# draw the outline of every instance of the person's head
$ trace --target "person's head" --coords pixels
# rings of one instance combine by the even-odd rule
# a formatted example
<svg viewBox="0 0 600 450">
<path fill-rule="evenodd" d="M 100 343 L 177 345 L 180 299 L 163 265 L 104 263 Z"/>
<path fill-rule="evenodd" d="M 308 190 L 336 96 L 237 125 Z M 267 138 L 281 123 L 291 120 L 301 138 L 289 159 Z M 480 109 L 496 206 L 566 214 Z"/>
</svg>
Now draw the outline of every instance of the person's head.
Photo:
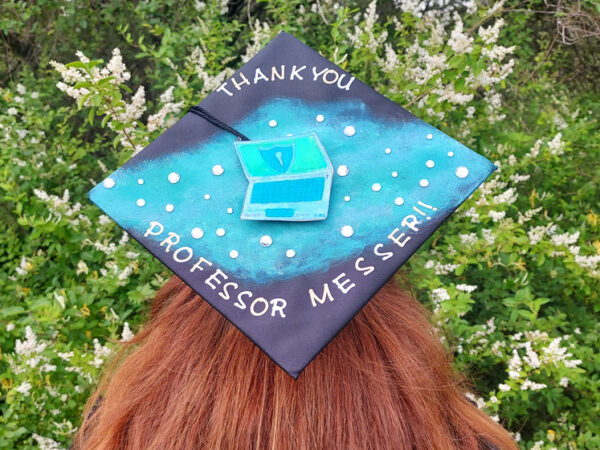
<svg viewBox="0 0 600 450">
<path fill-rule="evenodd" d="M 152 304 L 150 321 L 132 340 L 124 344 L 86 405 L 83 422 L 74 443 L 74 448 L 164 449 L 179 448 L 234 449 L 405 449 L 445 449 L 518 448 L 507 432 L 466 399 L 463 380 L 452 371 L 449 358 L 420 304 L 390 280 L 318 355 L 295 381 L 225 318 L 174 275 L 157 294 Z M 100 406 L 91 413 L 100 396 Z"/>
</svg>

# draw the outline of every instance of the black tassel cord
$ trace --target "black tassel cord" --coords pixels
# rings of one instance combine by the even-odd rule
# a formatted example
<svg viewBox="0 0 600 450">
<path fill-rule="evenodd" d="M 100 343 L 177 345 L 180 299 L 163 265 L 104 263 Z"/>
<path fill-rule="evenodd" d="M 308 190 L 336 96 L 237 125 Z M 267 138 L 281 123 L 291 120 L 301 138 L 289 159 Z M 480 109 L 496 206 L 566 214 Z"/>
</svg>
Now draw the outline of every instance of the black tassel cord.
<svg viewBox="0 0 600 450">
<path fill-rule="evenodd" d="M 249 141 L 250 139 L 244 135 L 220 120 L 204 109 L 198 106 L 192 106 L 188 111 L 206 120 L 215 126 L 236 136 L 240 139 L 244 141 Z"/>
</svg>

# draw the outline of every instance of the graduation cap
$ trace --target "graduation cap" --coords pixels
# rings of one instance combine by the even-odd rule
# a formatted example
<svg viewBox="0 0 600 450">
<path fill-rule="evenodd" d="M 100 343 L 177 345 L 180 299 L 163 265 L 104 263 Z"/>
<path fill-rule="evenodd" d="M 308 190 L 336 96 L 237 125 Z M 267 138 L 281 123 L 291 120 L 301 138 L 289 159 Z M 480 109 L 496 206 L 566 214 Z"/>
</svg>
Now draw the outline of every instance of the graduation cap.
<svg viewBox="0 0 600 450">
<path fill-rule="evenodd" d="M 491 162 L 390 101 L 289 34 L 281 33 L 197 106 L 88 193 L 91 200 L 262 349 L 279 366 L 295 379 L 322 349 L 461 203 L 497 168 Z"/>
</svg>

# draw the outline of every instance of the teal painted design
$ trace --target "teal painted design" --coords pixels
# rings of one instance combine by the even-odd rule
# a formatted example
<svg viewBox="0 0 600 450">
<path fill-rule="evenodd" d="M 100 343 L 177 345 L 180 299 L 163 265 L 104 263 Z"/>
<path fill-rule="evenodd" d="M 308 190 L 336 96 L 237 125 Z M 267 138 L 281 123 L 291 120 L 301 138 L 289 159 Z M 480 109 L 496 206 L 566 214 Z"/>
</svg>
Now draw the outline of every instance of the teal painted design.
<svg viewBox="0 0 600 450">
<path fill-rule="evenodd" d="M 361 100 L 313 103 L 293 99 L 277 98 L 265 103 L 231 126 L 254 139 L 275 140 L 290 133 L 299 136 L 310 130 L 315 130 L 335 169 L 344 164 L 350 170 L 347 176 L 334 175 L 327 219 L 315 221 L 240 220 L 248 181 L 236 152 L 231 134 L 221 131 L 194 146 L 178 149 L 160 158 L 140 161 L 115 171 L 109 177 L 115 181 L 114 187 L 106 189 L 101 181 L 90 193 L 90 198 L 124 228 L 143 236 L 151 221 L 159 221 L 166 229 L 161 235 L 145 237 L 156 245 L 164 240 L 170 231 L 180 235 L 179 247 L 187 246 L 194 250 L 194 260 L 202 256 L 240 279 L 262 283 L 326 271 L 331 266 L 350 259 L 379 243 L 389 243 L 388 236 L 421 201 L 438 209 L 426 211 L 432 222 L 441 220 L 468 197 L 496 168 L 491 162 L 422 120 L 400 121 L 372 113 Z M 281 174 L 259 156 L 260 165 L 248 167 L 257 176 L 275 176 Z M 265 213 L 283 216 L 291 211 L 278 205 Z M 355 231 L 351 237 L 344 237 L 339 231 L 348 224 Z M 265 235 L 272 237 L 272 245 L 263 248 L 258 241 Z M 197 227 L 205 231 L 202 239 L 194 239 L 190 231 Z M 225 170 L 221 176 L 213 175 L 211 168 L 219 163 Z M 167 180 L 171 171 L 180 174 L 180 181 L 174 184 Z M 349 138 L 343 131 L 347 125 L 355 126 L 356 134 Z M 462 179 L 455 174 L 460 167 L 468 168 L 468 175 Z M 220 238 L 215 232 L 222 227 L 227 233 Z M 233 260 L 228 254 L 235 249 L 240 255 Z M 268 125 L 270 119 L 276 119 L 278 124 L 273 128 Z M 145 199 L 144 207 L 135 206 L 138 199 Z M 172 213 L 165 210 L 166 204 L 175 205 Z M 382 187 L 378 192 L 371 188 L 376 182 Z M 172 259 L 172 251 L 158 256 Z M 314 119 L 321 113 L 325 119 L 320 123 Z M 285 256 L 288 249 L 294 250 L 294 257 Z M 291 170 L 303 167 L 292 161 Z M 400 206 L 394 202 L 399 196 L 404 200 Z M 421 187 L 420 180 L 428 180 L 427 187 Z M 424 227 L 429 221 L 423 216 Z M 431 159 L 433 167 L 426 165 Z M 305 164 L 317 164 L 312 160 Z"/>
</svg>

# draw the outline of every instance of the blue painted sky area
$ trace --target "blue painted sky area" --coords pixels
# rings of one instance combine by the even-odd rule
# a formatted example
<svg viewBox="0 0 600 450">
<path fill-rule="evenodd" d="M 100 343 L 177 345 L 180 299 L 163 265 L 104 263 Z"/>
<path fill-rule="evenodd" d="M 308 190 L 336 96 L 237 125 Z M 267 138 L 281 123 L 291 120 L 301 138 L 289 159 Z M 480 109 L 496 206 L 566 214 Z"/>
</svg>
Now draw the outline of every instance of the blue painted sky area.
<svg viewBox="0 0 600 450">
<path fill-rule="evenodd" d="M 335 169 L 327 220 L 304 222 L 249 221 L 239 219 L 248 183 L 233 145 L 235 137 L 225 131 L 214 135 L 211 139 L 160 158 L 141 162 L 126 169 L 119 169 L 109 176 L 116 184 L 110 189 L 99 183 L 90 193 L 90 198 L 124 228 L 143 234 L 152 220 L 164 224 L 164 234 L 152 238 L 160 243 L 171 230 L 182 237 L 179 246 L 190 246 L 194 251 L 193 261 L 202 256 L 237 277 L 259 283 L 291 278 L 300 274 L 326 270 L 332 264 L 355 257 L 367 247 L 388 242 L 387 237 L 420 200 L 438 209 L 429 216 L 440 215 L 460 204 L 468 193 L 485 180 L 494 167 L 488 160 L 422 121 L 406 122 L 387 120 L 372 114 L 361 101 L 329 102 L 317 104 L 282 98 L 269 101 L 232 126 L 252 139 L 265 139 L 316 132 Z M 348 225 L 354 229 L 351 238 L 341 235 L 341 228 Z M 460 179 L 455 173 L 460 166 L 468 168 L 468 176 Z M 270 236 L 273 243 L 264 248 L 259 241 L 264 234 Z M 194 239 L 190 231 L 197 227 L 204 231 L 203 238 Z M 347 166 L 350 173 L 340 177 L 336 171 L 341 164 Z M 225 172 L 216 177 L 211 170 L 216 165 L 221 165 Z M 169 182 L 168 174 L 177 172 L 181 179 L 176 183 Z M 351 124 L 357 132 L 348 137 L 343 130 Z M 399 196 L 405 201 L 400 207 L 394 202 Z M 216 233 L 220 227 L 226 234 L 220 238 Z M 175 207 L 171 213 L 165 209 L 169 203 Z M 296 253 L 293 257 L 285 256 L 290 249 Z M 237 251 L 237 259 L 230 256 L 231 250 Z M 378 192 L 372 188 L 377 182 L 381 187 Z M 144 199 L 144 206 L 136 206 L 139 199 Z M 317 115 L 323 115 L 323 122 L 316 121 Z M 420 180 L 428 180 L 428 185 L 423 187 Z M 273 127 L 268 123 L 273 120 L 278 124 Z M 427 161 L 433 161 L 433 167 L 428 167 Z"/>
</svg>

